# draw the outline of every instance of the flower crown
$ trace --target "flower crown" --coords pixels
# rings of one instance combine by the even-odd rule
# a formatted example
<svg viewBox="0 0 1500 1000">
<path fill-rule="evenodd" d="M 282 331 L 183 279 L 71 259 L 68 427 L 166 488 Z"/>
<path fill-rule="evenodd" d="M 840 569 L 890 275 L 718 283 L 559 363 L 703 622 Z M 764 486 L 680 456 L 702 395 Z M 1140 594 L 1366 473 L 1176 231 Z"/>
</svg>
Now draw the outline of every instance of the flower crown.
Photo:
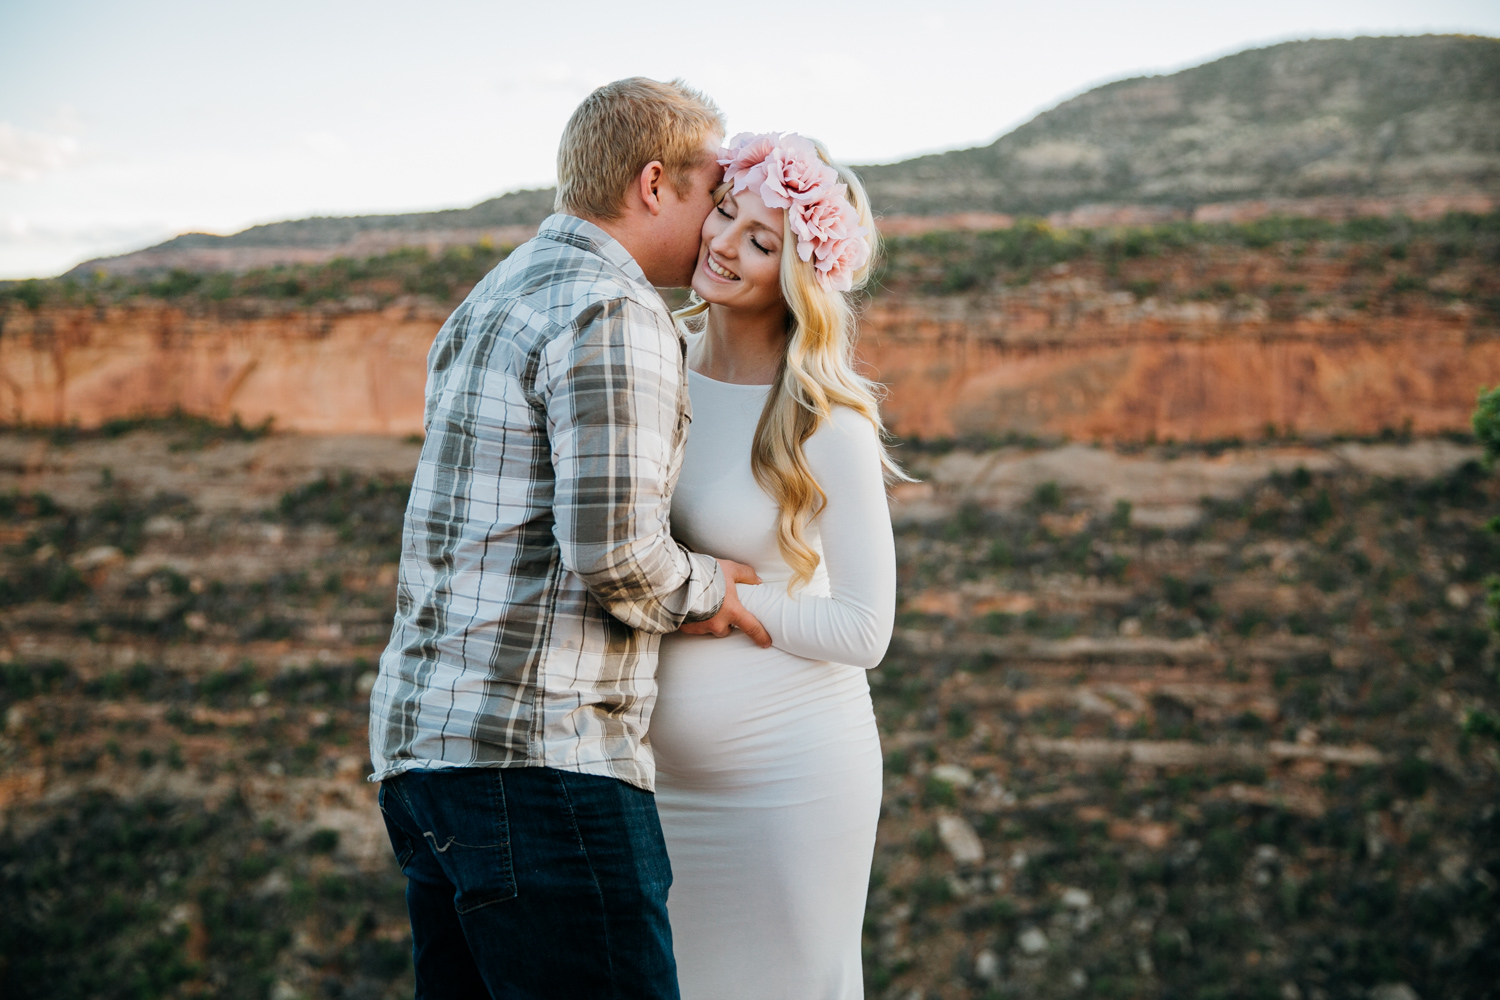
<svg viewBox="0 0 1500 1000">
<path fill-rule="evenodd" d="M 768 207 L 786 209 L 800 259 L 813 262 L 820 284 L 835 291 L 851 291 L 854 273 L 870 259 L 869 230 L 860 225 L 859 215 L 849 200 L 847 185 L 839 181 L 838 170 L 823 161 L 812 141 L 794 133 L 742 133 L 731 139 L 727 148 L 721 150 L 718 161 L 725 169 L 725 181 L 731 183 L 732 194 L 748 189 L 759 195 Z"/>
</svg>

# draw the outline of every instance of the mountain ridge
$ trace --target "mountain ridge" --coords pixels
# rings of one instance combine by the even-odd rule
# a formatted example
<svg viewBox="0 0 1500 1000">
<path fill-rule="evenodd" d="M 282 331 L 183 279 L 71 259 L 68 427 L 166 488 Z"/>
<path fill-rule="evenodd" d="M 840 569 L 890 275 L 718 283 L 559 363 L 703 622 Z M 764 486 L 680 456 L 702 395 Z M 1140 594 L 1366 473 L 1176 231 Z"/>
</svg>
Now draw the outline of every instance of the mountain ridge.
<svg viewBox="0 0 1500 1000">
<path fill-rule="evenodd" d="M 1098 86 L 1067 100 L 986 145 L 860 169 L 874 201 L 885 211 L 919 215 L 964 208 L 1042 215 L 1088 202 L 1129 202 L 1180 206 L 1249 198 L 1398 195 L 1457 191 L 1495 193 L 1500 187 L 1500 40 L 1470 36 L 1426 35 L 1286 42 L 1241 52 L 1168 75 L 1134 77 Z"/>
<path fill-rule="evenodd" d="M 900 231 L 903 218 L 966 214 L 979 225 L 1002 226 L 1010 215 L 1051 215 L 1063 225 L 1147 224 L 1159 218 L 1192 218 L 1199 206 L 1264 202 L 1258 213 L 1347 214 L 1366 211 L 1373 198 L 1389 203 L 1386 215 L 1419 198 L 1500 198 L 1500 39 L 1455 34 L 1290 41 L 1243 51 L 1177 72 L 1128 78 L 1093 87 L 1041 113 L 987 145 L 919 156 L 901 162 L 858 167 L 878 212 Z M 408 245 L 438 249 L 461 242 L 521 242 L 552 209 L 554 188 L 513 191 L 466 208 L 417 213 L 309 218 L 260 225 L 226 236 L 192 232 L 131 254 L 85 261 L 66 275 L 151 270 L 234 270 L 376 253 Z"/>
</svg>

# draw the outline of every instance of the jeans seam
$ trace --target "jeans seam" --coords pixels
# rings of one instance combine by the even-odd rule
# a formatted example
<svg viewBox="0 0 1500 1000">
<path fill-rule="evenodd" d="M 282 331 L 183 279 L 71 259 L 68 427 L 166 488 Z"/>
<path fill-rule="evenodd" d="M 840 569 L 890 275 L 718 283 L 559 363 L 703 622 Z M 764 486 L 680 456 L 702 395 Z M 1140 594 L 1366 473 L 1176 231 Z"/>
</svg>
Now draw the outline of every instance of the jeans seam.
<svg viewBox="0 0 1500 1000">
<path fill-rule="evenodd" d="M 561 792 L 571 825 L 580 850 L 584 858 L 599 901 L 604 935 L 604 952 L 607 964 L 609 981 L 614 996 L 618 996 L 619 988 L 614 967 L 612 952 L 609 943 L 609 927 L 608 912 L 604 899 L 604 895 L 579 827 L 575 810 L 562 773 L 558 771 L 553 774 Z"/>
</svg>

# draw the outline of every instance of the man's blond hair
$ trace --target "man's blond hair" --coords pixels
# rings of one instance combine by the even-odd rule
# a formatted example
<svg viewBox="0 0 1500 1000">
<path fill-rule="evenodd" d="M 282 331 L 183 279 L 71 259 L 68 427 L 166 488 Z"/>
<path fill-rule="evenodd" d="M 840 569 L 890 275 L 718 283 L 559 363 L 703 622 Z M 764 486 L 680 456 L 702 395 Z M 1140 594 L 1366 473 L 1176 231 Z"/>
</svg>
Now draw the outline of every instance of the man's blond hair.
<svg viewBox="0 0 1500 1000">
<path fill-rule="evenodd" d="M 658 160 L 679 195 L 686 195 L 691 187 L 691 173 L 703 163 L 708 137 L 724 135 L 724 117 L 714 102 L 679 79 L 666 83 L 634 76 L 602 86 L 590 94 L 573 113 L 565 129 L 558 151 L 558 184 L 555 209 L 584 218 L 611 220 L 619 217 L 628 190 L 649 162 Z"/>
</svg>

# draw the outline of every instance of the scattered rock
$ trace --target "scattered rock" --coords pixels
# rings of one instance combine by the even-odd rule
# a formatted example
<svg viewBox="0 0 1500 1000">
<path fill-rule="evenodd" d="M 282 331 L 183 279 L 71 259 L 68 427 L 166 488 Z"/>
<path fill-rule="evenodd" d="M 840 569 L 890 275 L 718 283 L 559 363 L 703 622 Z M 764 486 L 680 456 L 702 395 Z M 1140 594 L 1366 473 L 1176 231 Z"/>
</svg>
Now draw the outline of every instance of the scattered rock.
<svg viewBox="0 0 1500 1000">
<path fill-rule="evenodd" d="M 1074 887 L 1064 888 L 1061 898 L 1063 905 L 1072 909 L 1084 909 L 1092 905 L 1093 899 L 1092 895 L 1085 890 Z"/>
<path fill-rule="evenodd" d="M 1048 940 L 1045 934 L 1041 929 L 1034 927 L 1029 927 L 1021 933 L 1018 939 L 1018 944 L 1025 955 L 1038 955 L 1048 947 Z M 1397 1000 L 1397 998 L 1391 998 L 1391 1000 Z"/>
<path fill-rule="evenodd" d="M 1369 995 L 1371 1000 L 1420 1000 L 1419 996 L 1411 986 L 1404 982 L 1380 984 L 1372 988 Z"/>
<path fill-rule="evenodd" d="M 1118 710 L 1118 706 L 1084 687 L 1075 693 L 1074 700 L 1079 711 L 1084 713 L 1105 716 L 1113 716 Z"/>
<path fill-rule="evenodd" d="M 86 574 L 114 566 L 124 561 L 124 555 L 117 547 L 104 545 L 93 547 L 75 556 L 70 560 L 70 564 L 75 570 Z"/>
<path fill-rule="evenodd" d="M 975 808 L 985 812 L 997 812 L 1005 808 L 1016 804 L 1016 796 L 1005 788 L 992 774 L 977 782 L 973 792 Z"/>
<path fill-rule="evenodd" d="M 1000 974 L 1000 961 L 994 951 L 987 948 L 980 951 L 975 959 L 974 971 L 977 978 L 988 982 L 992 982 L 998 979 Z"/>
<path fill-rule="evenodd" d="M 148 519 L 143 526 L 144 533 L 149 536 L 165 536 L 179 539 L 185 536 L 185 526 L 178 518 L 162 515 L 158 515 Z"/>
<path fill-rule="evenodd" d="M 938 818 L 938 836 L 944 847 L 959 864 L 980 864 L 984 858 L 984 851 L 982 843 L 973 827 L 959 815 L 943 815 Z"/>
<path fill-rule="evenodd" d="M 254 894 L 258 899 L 287 894 L 291 889 L 291 884 L 288 878 L 281 870 L 277 869 L 269 873 L 255 888 Z"/>
<path fill-rule="evenodd" d="M 932 768 L 929 773 L 931 777 L 949 784 L 960 790 L 966 790 L 974 785 L 975 778 L 972 772 L 966 768 L 955 764 L 941 764 Z"/>
<path fill-rule="evenodd" d="M 1380 816 L 1377 812 L 1368 812 L 1365 817 L 1365 841 L 1367 853 L 1374 860 L 1379 860 L 1383 854 L 1386 842 L 1383 834 Z"/>
<path fill-rule="evenodd" d="M 949 872 L 945 880 L 954 899 L 965 899 L 970 897 L 982 887 L 982 882 L 977 879 L 967 879 L 954 872 Z"/>
</svg>

